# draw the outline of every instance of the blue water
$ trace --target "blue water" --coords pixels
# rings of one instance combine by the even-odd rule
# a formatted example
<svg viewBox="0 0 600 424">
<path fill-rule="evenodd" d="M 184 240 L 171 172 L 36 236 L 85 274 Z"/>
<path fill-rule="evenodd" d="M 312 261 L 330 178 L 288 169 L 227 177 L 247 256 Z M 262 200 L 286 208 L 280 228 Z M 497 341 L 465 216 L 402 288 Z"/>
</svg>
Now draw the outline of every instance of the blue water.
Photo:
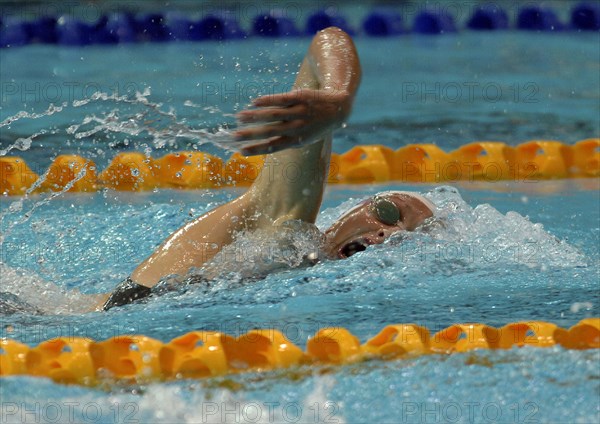
<svg viewBox="0 0 600 424">
<path fill-rule="evenodd" d="M 182 43 L 129 45 L 75 49 L 36 45 L 0 51 L 1 91 L 0 126 L 0 145 L 3 150 L 20 138 L 36 140 L 26 152 L 33 168 L 42 174 L 54 155 L 61 153 L 81 153 L 103 166 L 119 151 L 126 149 L 152 152 L 156 157 L 168 151 L 195 148 L 228 157 L 228 153 L 209 144 L 206 137 L 194 131 L 218 128 L 235 122 L 230 114 L 243 108 L 255 95 L 286 91 L 291 86 L 300 61 L 310 40 L 306 37 L 272 41 L 257 39 L 228 43 Z M 341 153 L 358 144 L 384 144 L 396 148 L 406 144 L 432 142 L 449 151 L 472 140 L 503 141 L 511 145 L 533 139 L 551 139 L 571 143 L 600 134 L 599 112 L 600 83 L 598 79 L 600 47 L 597 34 L 534 34 L 514 32 L 487 34 L 467 33 L 442 37 L 395 37 L 387 39 L 357 38 L 356 43 L 361 57 L 364 77 L 348 127 L 337 132 L 334 150 Z M 18 118 L 18 112 L 47 113 L 51 115 L 34 119 Z M 31 57 L 38 58 L 38 66 L 30 67 Z"/>
<path fill-rule="evenodd" d="M 98 340 L 120 334 L 145 334 L 164 341 L 193 329 L 212 329 L 239 336 L 252 328 L 278 328 L 300 347 L 321 327 L 344 326 L 364 342 L 389 323 L 416 322 L 435 332 L 456 322 L 481 322 L 496 326 L 519 320 L 547 320 L 567 328 L 584 318 L 599 315 L 600 186 L 597 179 L 560 181 L 465 183 L 443 189 L 432 185 L 329 186 L 317 224 L 322 230 L 360 198 L 395 187 L 423 192 L 437 204 L 440 224 L 427 233 L 400 235 L 343 261 L 327 261 L 310 268 L 283 269 L 250 283 L 231 273 L 209 288 L 197 287 L 103 313 L 84 313 L 86 299 L 72 290 L 98 294 L 112 289 L 169 233 L 187 221 L 241 193 L 240 189 L 183 192 L 166 190 L 135 194 L 112 192 L 1 199 L 2 257 L 2 290 L 12 292 L 48 313 L 42 316 L 23 314 L 0 318 L 0 334 L 33 345 L 57 335 L 88 336 Z M 393 362 L 374 361 L 350 366 L 242 375 L 216 379 L 94 389 L 56 385 L 46 380 L 21 377 L 0 380 L 2 422 L 35 420 L 61 422 L 72 412 L 75 421 L 88 422 L 369 422 L 598 422 L 599 351 L 567 351 L 558 347 L 436 356 Z M 250 40 L 237 44 L 178 44 L 76 49 L 40 46 L 0 51 L 2 86 L 0 148 L 7 149 L 18 139 L 40 134 L 11 148 L 41 174 L 56 154 L 75 152 L 105 165 L 118 150 L 146 151 L 156 157 L 167 151 L 195 148 L 227 157 L 229 152 L 212 144 L 199 130 L 215 130 L 234 119 L 226 115 L 242 108 L 255 93 L 288 88 L 308 39 L 276 41 Z M 336 134 L 334 150 L 341 152 L 356 144 L 382 143 L 395 148 L 412 142 L 435 142 L 446 150 L 477 139 L 501 140 L 513 145 L 531 138 L 549 138 L 571 143 L 600 133 L 597 34 L 527 35 L 511 33 L 486 35 L 469 33 L 441 38 L 357 39 L 365 74 L 352 119 Z M 18 117 L 20 110 L 43 115 L 52 103 L 63 108 L 41 117 Z M 499 88 L 502 94 L 497 100 L 492 90 Z M 302 233 L 292 240 L 301 246 Z M 57 409 L 64 419 L 54 420 Z"/>
</svg>

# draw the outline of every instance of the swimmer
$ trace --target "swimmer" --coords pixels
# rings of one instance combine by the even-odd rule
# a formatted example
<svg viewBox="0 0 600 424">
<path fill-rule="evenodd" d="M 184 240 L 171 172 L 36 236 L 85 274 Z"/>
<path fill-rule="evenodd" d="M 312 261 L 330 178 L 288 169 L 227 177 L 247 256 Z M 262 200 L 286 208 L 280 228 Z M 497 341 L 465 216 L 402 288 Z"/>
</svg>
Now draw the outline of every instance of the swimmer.
<svg viewBox="0 0 600 424">
<path fill-rule="evenodd" d="M 184 276 L 195 270 L 200 270 L 225 246 L 230 245 L 241 232 L 261 230 L 276 231 L 287 222 L 298 220 L 311 224 L 315 222 L 321 204 L 331 152 L 332 132 L 348 118 L 360 82 L 361 72 L 358 56 L 351 38 L 339 28 L 331 27 L 316 34 L 300 67 L 293 90 L 287 93 L 263 96 L 253 100 L 254 108 L 239 112 L 237 118 L 242 123 L 251 125 L 237 131 L 236 136 L 244 146 L 241 150 L 246 155 L 267 154 L 262 174 L 243 195 L 208 212 L 174 232 L 111 294 L 99 305 L 104 311 L 149 296 L 153 288 L 166 276 Z M 381 243 L 392 234 L 399 231 L 413 231 L 433 214 L 433 205 L 417 194 L 405 192 L 384 192 L 364 201 L 346 213 L 325 232 L 324 253 L 329 258 L 346 258 L 372 245 Z M 291 164 L 300 170 L 295 178 L 267 178 L 268 167 L 281 169 Z"/>
</svg>

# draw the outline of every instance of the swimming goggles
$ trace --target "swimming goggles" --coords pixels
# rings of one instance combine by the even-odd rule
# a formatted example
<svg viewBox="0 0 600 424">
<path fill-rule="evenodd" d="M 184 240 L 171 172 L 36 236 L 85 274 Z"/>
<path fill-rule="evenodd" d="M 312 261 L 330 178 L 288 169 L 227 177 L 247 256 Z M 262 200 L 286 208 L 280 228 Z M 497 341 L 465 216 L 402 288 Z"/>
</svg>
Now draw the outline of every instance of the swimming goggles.
<svg viewBox="0 0 600 424">
<path fill-rule="evenodd" d="M 371 205 L 373 211 L 378 220 L 384 224 L 389 225 L 393 225 L 397 224 L 400 220 L 401 216 L 397 206 L 391 201 L 383 197 L 376 195 L 373 199 Z"/>
</svg>

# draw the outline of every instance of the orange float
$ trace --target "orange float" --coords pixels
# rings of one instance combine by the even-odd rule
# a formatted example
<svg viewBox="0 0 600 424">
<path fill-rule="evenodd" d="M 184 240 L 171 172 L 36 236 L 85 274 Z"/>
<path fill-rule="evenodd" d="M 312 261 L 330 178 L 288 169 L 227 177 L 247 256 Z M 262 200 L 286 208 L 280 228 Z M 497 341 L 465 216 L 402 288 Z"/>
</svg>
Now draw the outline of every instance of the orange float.
<svg viewBox="0 0 600 424">
<path fill-rule="evenodd" d="M 413 144 L 402 147 L 395 151 L 394 157 L 393 174 L 394 179 L 409 182 L 432 183 L 438 183 L 446 181 L 455 181 L 459 179 L 461 174 L 460 168 L 457 163 L 452 163 L 450 156 L 437 146 L 432 144 Z"/>
<path fill-rule="evenodd" d="M 476 142 L 465 145 L 450 153 L 451 160 L 455 161 L 460 168 L 460 179 L 469 181 L 473 180 L 496 181 L 514 178 L 515 149 L 503 143 L 497 142 L 481 141 L 483 142 Z"/>
<path fill-rule="evenodd" d="M 574 146 L 569 146 L 570 154 L 568 160 L 569 171 L 573 176 L 586 177 L 596 177 L 600 176 L 600 139 L 588 139 L 577 142 Z"/>
<path fill-rule="evenodd" d="M 374 337 L 366 342 L 362 347 L 364 352 L 378 356 L 393 358 L 407 354 L 425 354 L 430 352 L 430 335 L 428 329 L 414 324 L 398 324 L 387 326 L 383 329 Z"/>
<path fill-rule="evenodd" d="M 567 330 L 552 323 L 536 321 L 510 323 L 499 329 L 482 324 L 455 324 L 440 331 L 430 337 L 429 329 L 413 324 L 395 324 L 387 326 L 361 346 L 358 338 L 342 327 L 321 329 L 307 343 L 305 353 L 274 329 L 253 330 L 237 338 L 219 332 L 193 331 L 173 339 L 166 344 L 145 336 L 119 336 L 99 342 L 78 338 L 61 338 L 45 341 L 33 348 L 12 340 L 0 339 L 0 378 L 16 375 L 28 375 L 48 377 L 61 383 L 90 385 L 118 380 L 137 383 L 176 378 L 201 378 L 248 371 L 257 371 L 291 367 L 313 363 L 337 364 L 355 363 L 366 358 L 393 359 L 408 356 L 465 352 L 477 349 L 508 349 L 518 347 L 548 347 L 559 345 L 566 349 L 600 349 L 600 318 L 585 318 Z"/>
<path fill-rule="evenodd" d="M 62 191 L 70 184 L 69 192 L 91 192 L 97 190 L 97 182 L 96 165 L 91 161 L 80 156 L 74 155 L 59 155 L 50 166 L 45 179 L 42 183 L 42 188 L 54 191 Z"/>
<path fill-rule="evenodd" d="M 39 179 L 39 176 L 33 171 L 21 157 L 4 157 L 6 156 L 0 158 L 0 195 L 20 195 L 25 194 L 30 187 Z"/>
<path fill-rule="evenodd" d="M 95 382 L 95 373 L 96 369 L 89 353 L 90 340 L 82 338 L 56 338 L 41 343 L 36 347 L 28 351 L 26 357 L 26 363 L 28 374 L 35 376 L 46 376 L 59 383 L 90 385 Z"/>
<path fill-rule="evenodd" d="M 557 338 L 557 342 L 567 349 L 583 349 L 600 348 L 600 318 L 588 318 L 581 321 L 569 329 L 565 337 L 564 333 L 560 333 L 561 337 Z"/>
<path fill-rule="evenodd" d="M 553 346 L 557 343 L 557 339 L 566 336 L 566 330 L 560 328 L 554 324 L 540 321 L 532 321 L 530 322 L 525 322 L 511 323 L 504 326 L 500 329 L 500 333 L 499 348 L 507 349 L 516 346 L 521 347 L 526 345 L 540 347 L 548 347 Z"/>
<path fill-rule="evenodd" d="M 566 178 L 568 175 L 568 168 L 564 158 L 564 144 L 558 141 L 534 140 L 521 144 L 516 147 L 515 161 L 516 175 L 519 180 L 526 181 L 534 181 L 539 179 L 560 178 Z"/>
<path fill-rule="evenodd" d="M 553 178 L 587 178 L 600 176 L 600 139 L 587 139 L 570 146 L 557 141 L 534 140 L 512 147 L 501 142 L 481 141 L 462 146 L 449 154 L 433 144 L 411 144 L 394 151 L 383 145 L 357 146 L 342 154 L 332 153 L 327 183 L 377 183 L 393 181 L 439 183 L 474 180 L 491 181 L 507 180 L 530 181 Z M 60 155 L 53 163 L 41 188 L 59 191 L 71 183 L 70 192 L 93 191 L 100 187 L 109 187 L 117 190 L 138 191 L 159 188 L 213 188 L 232 185 L 249 186 L 265 172 L 268 178 L 291 178 L 298 173 L 298 166 L 283 167 L 275 161 L 265 164 L 266 155 L 247 157 L 235 152 L 224 165 L 220 158 L 205 153 L 192 151 L 168 154 L 155 160 L 140 153 L 132 152 L 118 154 L 96 181 L 94 162 L 75 155 Z M 0 193 L 7 195 L 25 194 L 38 179 L 38 175 L 30 169 L 22 159 L 17 157 L 0 157 Z M 83 169 L 85 174 L 79 175 Z"/>
<path fill-rule="evenodd" d="M 244 156 L 236 152 L 229 159 L 225 165 L 223 173 L 223 180 L 225 185 L 234 185 L 249 186 L 259 177 L 264 164 L 265 156 L 263 155 L 249 156 Z"/>
<path fill-rule="evenodd" d="M 262 329 L 260 330 L 253 330 L 239 337 L 232 343 L 225 344 L 230 369 L 239 370 L 280 368 L 298 365 L 303 359 L 304 355 L 301 349 L 296 346 L 284 337 L 282 333 L 277 330 L 271 329 Z"/>
<path fill-rule="evenodd" d="M 119 336 L 100 342 L 90 344 L 90 352 L 95 368 L 100 371 L 99 377 L 134 380 L 139 382 L 153 379 L 157 377 L 162 378 L 162 374 L 158 357 L 160 348 L 164 345 L 160 341 L 141 335 L 134 335 L 130 336 Z"/>
<path fill-rule="evenodd" d="M 8 339 L 0 339 L 0 377 L 4 376 L 24 374 L 27 374 L 26 359 L 26 354 L 30 349 L 27 345 Z"/>
<path fill-rule="evenodd" d="M 172 340 L 160 348 L 159 357 L 161 367 L 166 377 L 190 378 L 194 378 L 221 375 L 226 374 L 228 370 L 228 366 L 224 343 L 232 343 L 234 339 L 229 336 L 215 332 L 195 331 L 183 335 Z"/>
<path fill-rule="evenodd" d="M 324 328 L 318 331 L 313 338 L 309 339 L 307 343 L 307 349 L 308 355 L 321 362 L 338 363 L 346 362 L 358 359 L 361 355 L 360 342 L 357 337 L 353 335 L 347 330 L 341 327 Z"/>
<path fill-rule="evenodd" d="M 154 171 L 161 187 L 168 188 L 189 188 L 193 189 L 202 188 L 212 188 L 220 185 L 223 163 L 221 159 L 215 156 L 200 152 L 189 152 L 170 153 L 154 161 Z"/>
<path fill-rule="evenodd" d="M 442 330 L 435 334 L 430 340 L 431 350 L 434 352 L 442 353 L 463 352 L 475 349 L 493 349 L 498 347 L 499 337 L 499 330 L 493 327 L 477 323 L 471 323 L 467 324 L 456 324 Z"/>
<path fill-rule="evenodd" d="M 99 180 L 103 186 L 117 190 L 124 191 L 134 191 L 149 190 L 159 187 L 159 182 L 155 173 L 154 160 L 141 153 L 135 152 L 128 152 L 126 153 L 119 153 L 99 176 Z"/>
<path fill-rule="evenodd" d="M 338 174 L 334 176 L 334 180 L 344 183 L 372 183 L 389 181 L 392 177 L 392 173 L 390 165 L 393 161 L 394 151 L 386 146 L 378 145 L 368 145 L 364 146 L 356 146 L 347 152 L 336 157 L 333 163 L 333 167 L 337 169 Z"/>
</svg>

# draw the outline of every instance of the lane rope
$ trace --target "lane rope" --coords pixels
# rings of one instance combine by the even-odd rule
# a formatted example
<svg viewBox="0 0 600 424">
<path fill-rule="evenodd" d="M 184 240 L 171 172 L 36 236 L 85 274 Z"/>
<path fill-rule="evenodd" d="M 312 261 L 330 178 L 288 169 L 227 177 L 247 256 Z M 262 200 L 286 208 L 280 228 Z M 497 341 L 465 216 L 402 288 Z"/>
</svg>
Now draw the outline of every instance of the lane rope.
<svg viewBox="0 0 600 424">
<path fill-rule="evenodd" d="M 294 16 L 282 8 L 255 14 L 246 30 L 239 22 L 240 10 L 214 9 L 200 16 L 192 9 L 185 11 L 149 12 L 133 13 L 127 10 L 115 11 L 102 14 L 100 10 L 95 11 L 101 16 L 95 21 L 79 19 L 76 12 L 59 16 L 44 15 L 29 19 L 22 19 L 8 15 L 0 20 L 0 48 L 11 48 L 39 43 L 79 47 L 90 45 L 110 45 L 145 42 L 228 40 L 244 39 L 250 37 L 289 37 L 312 34 L 329 26 L 338 26 L 352 35 L 361 34 L 377 37 L 399 36 L 411 32 L 415 34 L 452 34 L 458 31 L 457 19 L 446 8 L 426 7 L 415 10 L 411 28 L 407 27 L 401 8 L 387 7 L 377 7 L 367 14 L 360 23 L 360 29 L 350 26 L 345 16 L 337 11 L 335 7 L 310 12 L 304 22 L 299 22 L 297 9 L 292 7 Z M 495 4 L 484 4 L 476 6 L 465 24 L 465 29 L 480 31 L 495 31 L 511 29 L 540 32 L 585 31 L 600 31 L 600 4 L 592 1 L 584 1 L 571 7 L 569 22 L 565 22 L 554 9 L 541 5 L 531 4 L 520 7 L 513 22 L 508 18 L 512 13 Z"/>
<path fill-rule="evenodd" d="M 513 147 L 501 142 L 480 141 L 468 144 L 448 153 L 433 144 L 411 144 L 395 150 L 382 145 L 357 146 L 342 154 L 332 154 L 328 178 L 329 184 L 363 184 L 395 181 L 417 183 L 448 183 L 473 180 L 491 182 L 508 180 L 530 182 L 544 179 L 595 178 L 600 177 L 600 139 L 584 139 L 571 146 L 557 141 L 533 140 Z M 15 156 L 0 156 L 0 195 L 19 195 L 49 191 L 91 192 L 106 188 L 122 191 L 141 191 L 167 188 L 194 189 L 208 189 L 250 185 L 258 178 L 297 178 L 300 172 L 314 172 L 302 164 L 292 163 L 282 164 L 270 163 L 264 176 L 261 172 L 266 156 L 245 157 L 235 152 L 226 162 L 216 156 L 197 151 L 169 153 L 156 159 L 139 152 L 119 152 L 101 173 L 93 161 L 76 155 L 59 155 L 47 169 L 36 172 L 22 158 Z M 40 174 L 46 177 L 40 181 Z"/>
<path fill-rule="evenodd" d="M 454 324 L 431 335 L 427 328 L 414 324 L 395 324 L 384 327 L 377 335 L 363 343 L 345 328 L 339 327 L 323 328 L 307 340 L 305 352 L 286 338 L 278 329 L 252 330 L 236 338 L 220 332 L 192 331 L 177 337 L 165 343 L 144 335 L 122 335 L 100 341 L 77 337 L 61 337 L 44 341 L 33 348 L 12 339 L 0 339 L 0 377 L 23 375 L 46 377 L 60 383 L 86 385 L 90 386 L 113 380 L 133 382 L 161 381 L 185 378 L 199 378 L 251 371 L 255 372 L 294 367 L 329 364 L 349 364 L 376 358 L 387 360 L 415 357 L 432 354 L 442 355 L 482 349 L 507 349 L 526 346 L 543 348 L 559 346 L 565 349 L 600 349 L 600 318 L 585 318 L 567 330 L 552 323 L 540 321 L 514 322 L 499 328 L 477 323 Z"/>
</svg>

